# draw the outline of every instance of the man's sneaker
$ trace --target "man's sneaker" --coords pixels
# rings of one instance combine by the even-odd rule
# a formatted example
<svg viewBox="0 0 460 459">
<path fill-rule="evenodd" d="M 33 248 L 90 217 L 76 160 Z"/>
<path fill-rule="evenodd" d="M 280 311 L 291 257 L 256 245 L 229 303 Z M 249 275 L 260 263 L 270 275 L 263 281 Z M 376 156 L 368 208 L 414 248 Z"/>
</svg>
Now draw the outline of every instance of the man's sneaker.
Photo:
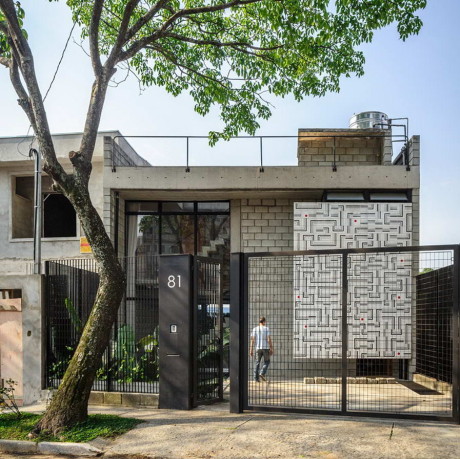
<svg viewBox="0 0 460 459">
<path fill-rule="evenodd" d="M 258 382 L 260 382 L 259 379 L 254 378 L 254 382 L 260 383 Z"/>
<path fill-rule="evenodd" d="M 268 379 L 264 376 L 266 375 L 261 374 L 259 375 L 260 379 L 261 379 L 266 382 L 267 380 Z"/>
</svg>

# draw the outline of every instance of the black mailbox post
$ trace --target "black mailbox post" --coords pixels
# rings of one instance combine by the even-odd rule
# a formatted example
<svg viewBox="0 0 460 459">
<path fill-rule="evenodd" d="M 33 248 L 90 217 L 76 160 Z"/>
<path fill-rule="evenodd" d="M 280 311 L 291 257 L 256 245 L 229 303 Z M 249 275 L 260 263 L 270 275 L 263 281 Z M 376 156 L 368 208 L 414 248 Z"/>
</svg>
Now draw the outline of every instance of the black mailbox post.
<svg viewBox="0 0 460 459">
<path fill-rule="evenodd" d="M 160 360 L 159 399 L 159 407 L 169 409 L 182 409 L 187 410 L 192 408 L 193 372 L 192 364 L 193 358 L 192 320 L 193 288 L 192 274 L 193 260 L 191 255 L 160 256 L 159 272 L 159 356 Z"/>
</svg>

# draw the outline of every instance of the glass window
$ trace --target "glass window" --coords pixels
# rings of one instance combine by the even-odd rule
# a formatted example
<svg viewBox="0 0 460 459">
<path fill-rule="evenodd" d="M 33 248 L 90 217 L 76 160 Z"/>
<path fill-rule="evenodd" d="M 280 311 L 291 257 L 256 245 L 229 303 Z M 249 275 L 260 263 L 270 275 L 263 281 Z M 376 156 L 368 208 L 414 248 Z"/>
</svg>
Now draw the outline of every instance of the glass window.
<svg viewBox="0 0 460 459">
<path fill-rule="evenodd" d="M 163 202 L 162 205 L 162 212 L 173 212 L 177 213 L 184 212 L 194 212 L 194 203 L 192 202 Z"/>
<path fill-rule="evenodd" d="M 127 202 L 126 205 L 126 211 L 129 212 L 158 212 L 158 203 L 156 202 L 149 201 L 145 201 L 143 202 Z"/>
<path fill-rule="evenodd" d="M 364 201 L 364 194 L 361 192 L 327 192 L 326 200 L 329 201 Z"/>
<path fill-rule="evenodd" d="M 222 267 L 223 297 L 224 301 L 229 302 L 230 286 L 230 215 L 199 215 L 197 218 L 197 255 L 211 258 L 220 261 Z"/>
<path fill-rule="evenodd" d="M 127 217 L 128 225 L 127 257 L 133 257 L 139 255 L 154 255 L 159 254 L 159 215 L 131 215 Z"/>
<path fill-rule="evenodd" d="M 229 212 L 229 202 L 198 202 L 198 212 Z"/>
<path fill-rule="evenodd" d="M 135 212 L 139 215 L 127 215 L 127 257 L 135 257 L 138 261 L 143 254 L 148 262 L 149 255 L 168 254 L 194 254 L 221 261 L 223 272 L 223 287 L 224 303 L 229 301 L 230 231 L 229 202 L 159 202 L 128 202 L 126 208 L 127 213 Z M 148 214 L 157 210 L 158 214 Z M 198 215 L 194 212 L 196 208 Z"/>
<path fill-rule="evenodd" d="M 406 193 L 404 192 L 399 192 L 395 193 L 389 192 L 378 192 L 376 193 L 370 193 L 370 200 L 373 201 L 391 201 L 406 202 L 408 201 L 408 197 Z"/>
<path fill-rule="evenodd" d="M 161 222 L 161 232 L 162 254 L 195 254 L 194 219 L 194 215 L 163 215 Z"/>
</svg>

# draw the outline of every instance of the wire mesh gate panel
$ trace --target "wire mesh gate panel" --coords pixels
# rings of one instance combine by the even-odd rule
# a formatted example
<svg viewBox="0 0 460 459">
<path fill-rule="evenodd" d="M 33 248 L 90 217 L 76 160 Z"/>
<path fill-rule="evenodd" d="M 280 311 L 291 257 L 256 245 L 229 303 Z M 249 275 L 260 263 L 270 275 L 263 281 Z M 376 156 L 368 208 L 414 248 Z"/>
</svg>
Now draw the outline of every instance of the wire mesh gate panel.
<svg viewBox="0 0 460 459">
<path fill-rule="evenodd" d="M 101 366 L 96 375 L 93 390 L 145 393 L 158 393 L 159 368 L 158 353 L 158 257 L 148 256 L 121 259 L 127 279 L 126 293 L 119 310 L 117 320 L 113 328 L 110 341 L 101 361 Z M 45 388 L 54 388 L 58 387 L 79 340 L 95 299 L 99 281 L 98 267 L 93 259 L 72 259 L 46 263 L 46 295 L 45 308 L 46 342 Z"/>
<path fill-rule="evenodd" d="M 336 255 L 301 257 L 284 256 L 270 257 L 248 257 L 248 322 L 250 334 L 249 343 L 257 332 L 260 317 L 266 318 L 274 348 L 274 355 L 271 356 L 267 374 L 267 382 L 261 381 L 256 372 L 258 355 L 255 341 L 248 363 L 250 379 L 248 385 L 248 405 L 258 405 L 286 407 L 307 407 L 341 410 L 341 395 L 340 384 L 337 379 L 341 376 L 341 364 L 342 346 L 340 332 L 342 277 L 341 270 L 341 257 Z M 315 278 L 307 296 L 302 310 L 293 307 L 300 302 L 304 279 L 300 279 L 300 265 Z M 302 390 L 306 376 L 312 376 L 333 381 L 337 383 L 325 385 L 323 392 Z M 311 337 L 307 358 L 299 358 L 298 354 L 304 351 L 304 339 L 307 335 Z M 315 296 L 327 299 L 323 311 L 318 311 L 315 307 Z M 314 329 L 308 326 L 314 318 L 319 321 L 320 326 Z M 294 324 L 298 321 L 302 321 L 303 325 Z"/>
<path fill-rule="evenodd" d="M 435 246 L 426 248 L 358 249 L 244 255 L 243 296 L 246 325 L 244 338 L 243 405 L 245 409 L 264 409 L 290 411 L 318 411 L 341 414 L 366 415 L 453 420 L 459 421 L 459 337 L 458 274 L 459 246 Z M 261 316 L 266 317 L 275 352 L 270 356 L 265 382 L 256 374 L 257 360 L 251 353 L 251 336 Z"/>
<path fill-rule="evenodd" d="M 221 266 L 219 262 L 200 257 L 195 257 L 195 270 L 194 332 L 195 361 L 194 376 L 194 404 L 197 405 L 222 400 L 223 396 L 223 314 Z"/>
</svg>

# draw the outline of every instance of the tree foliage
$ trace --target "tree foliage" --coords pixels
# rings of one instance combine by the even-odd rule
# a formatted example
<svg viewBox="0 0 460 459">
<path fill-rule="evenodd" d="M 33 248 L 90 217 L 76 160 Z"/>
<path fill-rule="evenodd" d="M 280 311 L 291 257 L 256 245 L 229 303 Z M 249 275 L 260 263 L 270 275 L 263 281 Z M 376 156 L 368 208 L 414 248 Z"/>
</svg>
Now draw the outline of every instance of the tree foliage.
<svg viewBox="0 0 460 459">
<path fill-rule="evenodd" d="M 258 120 L 270 117 L 270 96 L 283 97 L 291 93 L 297 101 L 307 96 L 320 96 L 339 89 L 340 77 L 363 74 L 364 58 L 359 46 L 372 40 L 374 31 L 395 22 L 401 39 L 419 32 L 422 24 L 416 12 L 427 5 L 424 0 L 66 0 L 87 44 L 94 75 L 82 137 L 78 151 L 69 152 L 71 171 L 65 170 L 57 158 L 34 66 L 34 58 L 25 29 L 27 16 L 17 0 L 0 0 L 0 64 L 8 69 L 12 86 L 36 136 L 43 159 L 44 169 L 53 180 L 53 186 L 67 197 L 74 207 L 100 267 L 100 283 L 95 303 L 77 348 L 61 384 L 38 428 L 56 432 L 86 418 L 88 397 L 123 294 L 124 276 L 101 218 L 92 204 L 88 187 L 96 138 L 108 86 L 118 68 L 124 66 L 135 73 L 144 86 L 159 85 L 174 96 L 186 92 L 195 100 L 195 112 L 205 116 L 213 106 L 219 107 L 224 129 L 210 134 L 210 142 L 245 131 L 251 134 L 259 127 Z"/>
<path fill-rule="evenodd" d="M 161 86 L 174 95 L 187 91 L 194 99 L 196 112 L 204 116 L 214 104 L 219 106 L 226 136 L 235 135 L 242 130 L 252 134 L 259 126 L 257 119 L 266 119 L 271 115 L 267 94 L 283 97 L 292 93 L 297 101 L 308 95 L 321 96 L 330 91 L 338 91 L 340 76 L 363 75 L 364 55 L 356 46 L 372 40 L 374 31 L 396 21 L 400 37 L 404 39 L 420 30 L 421 22 L 415 12 L 426 5 L 426 0 L 336 0 L 243 0 L 237 1 L 207 0 L 150 0 L 129 2 L 116 0 L 106 0 L 101 11 L 102 28 L 99 37 L 99 51 L 110 58 L 117 43 L 121 44 L 116 63 L 125 62 L 139 75 L 142 84 Z M 83 38 L 90 36 L 94 1 L 69 0 L 68 4 L 73 9 L 74 17 L 83 28 Z M 124 41 L 120 43 L 119 32 L 125 26 L 127 30 Z M 127 6 L 132 9 L 128 19 L 125 14 Z"/>
<path fill-rule="evenodd" d="M 426 6 L 426 0 L 237 0 L 230 1 L 219 0 L 68 0 L 74 19 L 81 27 L 84 40 L 97 33 L 94 45 L 99 53 L 107 58 L 112 67 L 125 63 L 137 74 L 142 84 L 160 86 L 173 95 L 188 92 L 195 100 L 195 112 L 205 116 L 213 105 L 219 106 L 224 126 L 223 134 L 228 137 L 244 130 L 252 135 L 259 126 L 258 119 L 268 119 L 271 113 L 267 95 L 284 96 L 292 94 L 297 101 L 308 95 L 321 96 L 331 91 L 339 91 L 340 76 L 363 75 L 364 57 L 358 45 L 371 41 L 375 30 L 396 22 L 400 37 L 404 40 L 410 35 L 419 32 L 422 24 L 416 12 Z M 18 7 L 18 16 L 22 20 L 24 12 Z"/>
</svg>

